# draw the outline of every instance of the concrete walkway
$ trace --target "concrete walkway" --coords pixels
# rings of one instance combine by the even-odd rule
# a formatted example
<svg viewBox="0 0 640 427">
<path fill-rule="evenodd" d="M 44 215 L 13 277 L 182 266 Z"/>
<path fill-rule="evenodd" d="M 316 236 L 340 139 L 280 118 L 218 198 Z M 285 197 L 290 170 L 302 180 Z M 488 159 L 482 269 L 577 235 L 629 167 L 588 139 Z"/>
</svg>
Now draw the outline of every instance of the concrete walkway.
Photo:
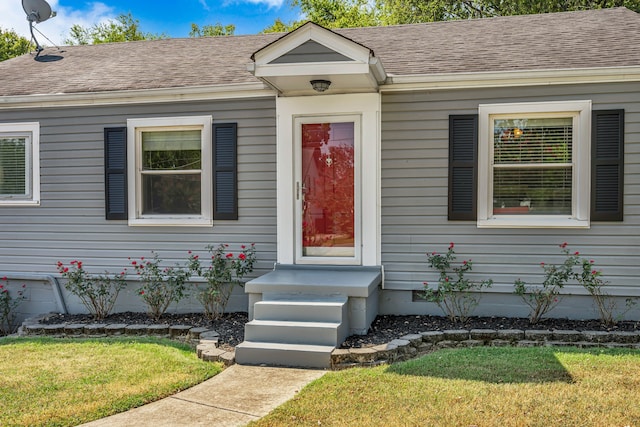
<svg viewBox="0 0 640 427">
<path fill-rule="evenodd" d="M 172 396 L 129 411 L 82 425 L 89 427 L 116 427 L 133 426 L 137 427 L 186 426 L 215 426 L 220 427 L 243 426 L 266 415 L 275 408 L 295 396 L 298 391 L 310 382 L 322 376 L 327 371 L 286 368 L 244 366 L 235 364 L 227 368 L 221 373 L 205 382 Z"/>
</svg>

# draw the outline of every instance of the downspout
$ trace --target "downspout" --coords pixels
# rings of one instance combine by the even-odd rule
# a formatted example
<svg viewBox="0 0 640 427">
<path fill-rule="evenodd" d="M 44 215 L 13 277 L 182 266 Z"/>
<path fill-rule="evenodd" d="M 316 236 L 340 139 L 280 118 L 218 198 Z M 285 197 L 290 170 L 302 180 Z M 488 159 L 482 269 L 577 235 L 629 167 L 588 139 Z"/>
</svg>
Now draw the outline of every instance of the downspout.
<svg viewBox="0 0 640 427">
<path fill-rule="evenodd" d="M 7 277 L 8 279 L 38 281 L 46 281 L 51 285 L 56 303 L 62 314 L 68 314 L 68 310 L 62 293 L 60 285 L 56 277 L 52 275 L 43 273 L 26 273 L 10 272 L 4 273 L 0 272 L 0 277 Z"/>
</svg>

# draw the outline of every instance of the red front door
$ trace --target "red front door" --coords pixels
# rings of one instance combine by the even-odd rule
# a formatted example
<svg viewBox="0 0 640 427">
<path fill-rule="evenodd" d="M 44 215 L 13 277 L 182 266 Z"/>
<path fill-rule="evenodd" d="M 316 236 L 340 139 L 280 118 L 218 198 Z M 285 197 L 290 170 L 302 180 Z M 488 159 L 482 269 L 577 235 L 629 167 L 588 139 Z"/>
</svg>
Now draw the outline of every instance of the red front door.
<svg viewBox="0 0 640 427">
<path fill-rule="evenodd" d="M 301 177 L 300 190 L 302 199 L 301 216 L 302 257 L 354 257 L 356 241 L 355 200 L 355 143 L 354 122 L 318 122 L 301 124 Z"/>
</svg>

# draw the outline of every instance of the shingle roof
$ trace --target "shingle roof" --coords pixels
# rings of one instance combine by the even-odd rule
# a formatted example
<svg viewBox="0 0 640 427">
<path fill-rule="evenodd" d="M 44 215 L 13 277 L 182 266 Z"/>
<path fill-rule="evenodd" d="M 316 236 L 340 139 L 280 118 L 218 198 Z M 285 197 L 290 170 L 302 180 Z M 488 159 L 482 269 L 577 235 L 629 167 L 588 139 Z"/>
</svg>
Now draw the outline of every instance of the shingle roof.
<svg viewBox="0 0 640 427">
<path fill-rule="evenodd" d="M 537 15 L 530 15 L 383 27 L 373 27 L 335 30 L 341 34 L 372 49 L 390 75 L 436 74 L 446 73 L 640 66 L 640 15 L 625 8 Z M 64 59 L 53 62 L 36 62 L 30 54 L 0 63 L 0 96 L 42 94 L 95 92 L 253 83 L 259 82 L 246 68 L 252 53 L 279 38 L 282 34 L 158 40 L 85 46 L 64 46 L 61 52 L 49 47 L 41 55 L 60 55 Z"/>
</svg>

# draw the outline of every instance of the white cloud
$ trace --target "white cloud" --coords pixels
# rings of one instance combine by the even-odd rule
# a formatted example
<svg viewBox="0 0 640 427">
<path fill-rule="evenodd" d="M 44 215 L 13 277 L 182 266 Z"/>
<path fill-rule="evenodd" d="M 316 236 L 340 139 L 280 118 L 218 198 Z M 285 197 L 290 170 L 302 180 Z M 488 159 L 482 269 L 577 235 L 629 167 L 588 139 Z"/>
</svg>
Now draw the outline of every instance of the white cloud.
<svg viewBox="0 0 640 427">
<path fill-rule="evenodd" d="M 101 2 L 87 3 L 87 9 L 82 10 L 70 8 L 60 4 L 60 0 L 48 0 L 53 11 L 57 12 L 57 16 L 34 26 L 38 30 L 45 36 L 33 31 L 41 45 L 59 45 L 63 44 L 64 39 L 68 37 L 70 28 L 76 24 L 89 27 L 116 17 L 114 9 Z M 12 29 L 21 36 L 30 38 L 29 25 L 19 0 L 0 0 L 0 27 L 4 29 Z M 50 43 L 46 38 L 51 39 Z"/>
<path fill-rule="evenodd" d="M 207 3 L 206 0 L 199 0 L 199 2 L 202 6 L 204 10 L 209 11 L 210 11 L 210 8 Z"/>
<path fill-rule="evenodd" d="M 242 1 L 254 4 L 264 4 L 268 6 L 270 8 L 277 8 L 275 9 L 282 7 L 283 4 L 285 0 L 244 0 Z"/>
</svg>

